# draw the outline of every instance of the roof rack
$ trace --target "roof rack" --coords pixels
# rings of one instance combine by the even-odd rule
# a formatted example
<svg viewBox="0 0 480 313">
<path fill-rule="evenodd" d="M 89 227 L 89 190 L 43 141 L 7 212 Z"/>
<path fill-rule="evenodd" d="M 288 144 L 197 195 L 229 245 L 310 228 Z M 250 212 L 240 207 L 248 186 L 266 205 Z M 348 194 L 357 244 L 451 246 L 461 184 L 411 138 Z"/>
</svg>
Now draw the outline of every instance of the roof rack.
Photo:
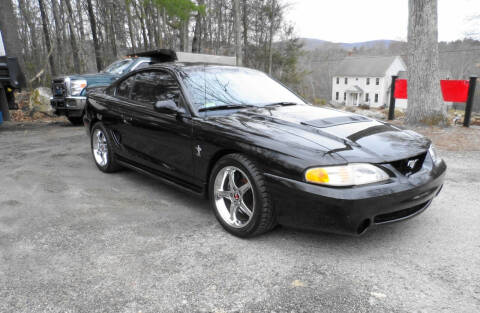
<svg viewBox="0 0 480 313">
<path fill-rule="evenodd" d="M 176 52 L 170 49 L 158 49 L 156 50 L 136 53 L 127 55 L 127 57 L 148 57 L 152 58 L 152 61 L 158 63 L 170 62 L 193 63 L 199 63 L 216 64 L 236 66 L 236 58 L 234 57 L 213 55 L 182 52 Z"/>
<path fill-rule="evenodd" d="M 175 51 L 168 49 L 158 49 L 156 50 L 148 51 L 130 54 L 126 56 L 129 57 L 148 57 L 152 58 L 152 61 L 157 62 L 173 62 L 177 60 L 177 56 L 175 52 Z"/>
</svg>

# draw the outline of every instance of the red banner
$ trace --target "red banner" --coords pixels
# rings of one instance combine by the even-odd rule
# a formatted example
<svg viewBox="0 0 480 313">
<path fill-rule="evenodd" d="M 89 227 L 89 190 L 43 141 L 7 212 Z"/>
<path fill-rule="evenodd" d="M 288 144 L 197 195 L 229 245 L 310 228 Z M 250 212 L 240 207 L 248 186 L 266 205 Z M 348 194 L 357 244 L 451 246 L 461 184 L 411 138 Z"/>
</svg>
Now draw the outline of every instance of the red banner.
<svg viewBox="0 0 480 313">
<path fill-rule="evenodd" d="M 395 85 L 394 93 L 394 97 L 397 99 L 407 99 L 407 80 L 405 79 L 397 79 Z"/>
<path fill-rule="evenodd" d="M 468 98 L 469 85 L 469 81 L 465 80 L 441 80 L 441 87 L 443 95 L 444 101 L 451 102 L 466 102 Z"/>
<path fill-rule="evenodd" d="M 451 102 L 466 102 L 468 97 L 469 81 L 465 80 L 441 80 L 440 83 L 444 101 Z M 394 97 L 397 99 L 408 99 L 407 84 L 407 79 L 397 79 L 395 86 Z"/>
</svg>

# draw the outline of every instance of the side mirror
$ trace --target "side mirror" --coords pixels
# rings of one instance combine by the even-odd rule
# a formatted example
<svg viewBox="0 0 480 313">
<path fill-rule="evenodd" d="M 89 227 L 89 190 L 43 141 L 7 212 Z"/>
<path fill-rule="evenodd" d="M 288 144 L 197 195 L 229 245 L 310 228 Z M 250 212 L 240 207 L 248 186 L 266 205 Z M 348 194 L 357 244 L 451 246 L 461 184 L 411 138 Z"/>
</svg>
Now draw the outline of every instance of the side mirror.
<svg viewBox="0 0 480 313">
<path fill-rule="evenodd" d="M 154 104 L 154 108 L 156 112 L 163 113 L 171 114 L 174 113 L 184 113 L 184 109 L 177 107 L 177 105 L 173 100 L 169 99 L 168 100 L 164 100 L 158 101 Z"/>
</svg>

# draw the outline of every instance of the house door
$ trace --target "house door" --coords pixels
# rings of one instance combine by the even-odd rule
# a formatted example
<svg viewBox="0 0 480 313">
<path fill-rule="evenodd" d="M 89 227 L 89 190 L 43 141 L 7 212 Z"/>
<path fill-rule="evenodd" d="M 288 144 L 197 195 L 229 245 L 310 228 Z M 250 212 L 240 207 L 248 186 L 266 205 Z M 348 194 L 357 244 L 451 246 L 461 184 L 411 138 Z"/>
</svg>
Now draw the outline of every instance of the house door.
<svg viewBox="0 0 480 313">
<path fill-rule="evenodd" d="M 358 94 L 357 93 L 353 93 L 355 94 L 352 94 L 352 105 L 356 105 L 357 103 Z"/>
</svg>

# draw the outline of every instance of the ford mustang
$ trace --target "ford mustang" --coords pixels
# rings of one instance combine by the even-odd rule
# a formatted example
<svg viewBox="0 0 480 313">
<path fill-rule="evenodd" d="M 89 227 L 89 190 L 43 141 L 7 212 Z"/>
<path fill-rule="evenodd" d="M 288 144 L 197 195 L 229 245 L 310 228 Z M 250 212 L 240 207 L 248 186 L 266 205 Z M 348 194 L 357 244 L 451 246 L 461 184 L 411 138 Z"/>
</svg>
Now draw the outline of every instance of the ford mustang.
<svg viewBox="0 0 480 313">
<path fill-rule="evenodd" d="M 91 149 L 96 166 L 103 172 L 114 172 L 123 167 L 130 168 L 209 199 L 213 211 L 220 224 L 229 232 L 239 237 L 251 237 L 268 231 L 278 224 L 308 229 L 358 235 L 375 226 L 407 219 L 424 211 L 441 190 L 447 165 L 438 155 L 430 140 L 412 131 L 348 112 L 312 106 L 281 84 L 260 71 L 239 67 L 207 64 L 168 62 L 157 64 L 129 73 L 110 85 L 89 90 L 84 123 L 91 140 Z"/>
</svg>

